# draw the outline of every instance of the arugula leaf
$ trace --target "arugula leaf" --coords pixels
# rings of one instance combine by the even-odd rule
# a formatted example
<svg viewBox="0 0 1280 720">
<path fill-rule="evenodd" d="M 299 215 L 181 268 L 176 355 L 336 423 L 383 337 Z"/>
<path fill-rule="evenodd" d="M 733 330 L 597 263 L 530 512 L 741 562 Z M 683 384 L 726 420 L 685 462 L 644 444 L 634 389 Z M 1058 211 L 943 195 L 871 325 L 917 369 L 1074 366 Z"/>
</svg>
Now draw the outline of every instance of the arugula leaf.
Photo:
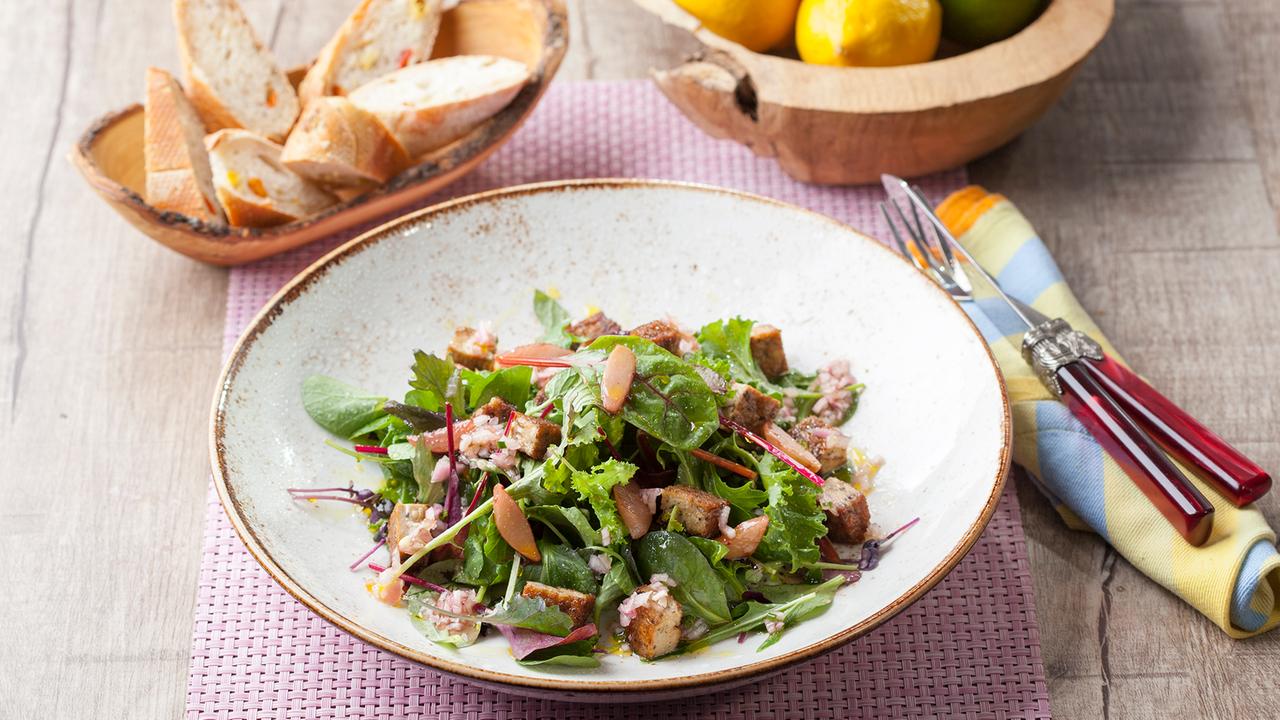
<svg viewBox="0 0 1280 720">
<path fill-rule="evenodd" d="M 712 473 L 710 480 L 708 491 L 729 502 L 731 507 L 731 520 L 741 522 L 751 518 L 755 515 L 754 511 L 766 502 L 768 498 L 768 493 L 756 487 L 754 481 L 746 480 L 742 485 L 734 486 L 729 484 L 717 474 Z"/>
<path fill-rule="evenodd" d="M 634 543 L 636 561 L 643 578 L 650 578 L 655 574 L 664 573 L 676 582 L 671 592 L 686 610 L 714 625 L 728 622 L 731 618 L 725 588 L 701 551 L 685 537 L 668 531 L 658 530 L 649 533 Z"/>
<path fill-rule="evenodd" d="M 525 508 L 525 513 L 529 520 L 540 522 L 561 532 L 574 532 L 581 541 L 582 546 L 597 546 L 601 544 L 600 532 L 593 528 L 585 512 L 580 508 L 572 506 L 546 505 L 536 505 Z M 570 473 L 566 468 L 564 474 L 565 479 L 569 479 Z"/>
<path fill-rule="evenodd" d="M 587 564 L 572 548 L 545 540 L 537 542 L 542 557 L 535 579 L 543 584 L 555 587 L 571 589 L 580 592 L 595 595 L 599 589 L 596 577 Z"/>
<path fill-rule="evenodd" d="M 574 336 L 566 331 L 565 326 L 570 322 L 570 315 L 559 302 L 540 290 L 534 290 L 533 308 L 535 315 L 543 326 L 544 331 L 539 341 L 555 344 L 564 347 L 570 347 L 575 340 Z"/>
<path fill-rule="evenodd" d="M 590 350 L 606 353 L 618 345 L 626 345 L 636 356 L 635 377 L 627 400 L 619 414 L 622 419 L 661 441 L 680 449 L 691 449 L 699 446 L 719 428 L 719 412 L 716 397 L 692 365 L 643 338 L 628 336 L 603 336 L 589 346 Z M 580 369 L 587 387 L 591 390 L 595 404 L 599 402 L 599 382 L 602 366 L 594 365 Z"/>
<path fill-rule="evenodd" d="M 518 408 L 524 407 L 532 394 L 532 368 L 525 366 L 515 366 L 487 373 L 465 370 L 462 375 L 469 387 L 470 407 L 479 408 L 494 397 L 499 397 Z"/>
<path fill-rule="evenodd" d="M 709 323 L 698 331 L 697 339 L 701 347 L 701 352 L 708 357 L 726 362 L 728 366 L 730 379 L 741 382 L 756 384 L 772 388 L 767 378 L 757 365 L 750 350 L 750 333 L 755 322 L 738 317 Z"/>
<path fill-rule="evenodd" d="M 413 377 L 409 382 L 410 386 L 420 392 L 412 398 L 406 395 L 406 401 L 432 411 L 440 411 L 446 402 L 451 403 L 457 413 L 465 412 L 465 388 L 454 363 L 450 360 L 417 350 L 414 354 L 415 361 L 412 367 Z"/>
<path fill-rule="evenodd" d="M 795 585 L 798 595 L 782 602 L 761 603 L 753 601 L 747 603 L 744 610 L 734 622 L 713 629 L 693 643 L 684 648 L 684 652 L 692 652 L 744 632 L 748 632 L 761 628 L 768 619 L 780 620 L 786 625 L 791 625 L 822 613 L 830 606 L 836 592 L 844 583 L 843 577 L 835 577 L 819 585 Z M 772 634 L 758 649 L 763 649 L 777 641 L 781 632 Z"/>
<path fill-rule="evenodd" d="M 610 459 L 588 471 L 576 470 L 572 473 L 571 483 L 580 496 L 589 503 L 599 522 L 602 533 L 607 529 L 611 542 L 619 542 L 628 538 L 628 533 L 620 517 L 611 493 L 614 486 L 628 482 L 638 469 L 636 465 Z"/>
<path fill-rule="evenodd" d="M 303 408 L 316 423 L 333 434 L 346 438 L 353 438 L 368 432 L 368 428 L 375 426 L 386 414 L 382 407 L 387 398 L 368 394 L 359 389 L 327 376 L 313 375 L 304 380 L 302 387 Z"/>
<path fill-rule="evenodd" d="M 483 622 L 523 628 L 540 633 L 562 637 L 567 636 L 573 628 L 572 619 L 557 607 L 548 606 L 542 599 L 529 598 L 516 594 L 493 611 L 478 618 Z"/>
<path fill-rule="evenodd" d="M 479 637 L 480 623 L 474 623 L 471 629 L 464 633 L 450 633 L 439 628 L 427 618 L 428 612 L 432 611 L 438 603 L 439 593 L 423 588 L 413 587 L 404 594 L 405 605 L 409 612 L 411 624 L 428 639 L 439 644 L 459 648 L 474 644 Z"/>
<path fill-rule="evenodd" d="M 817 539 L 827 534 L 823 511 L 817 505 L 818 490 L 813 484 L 769 454 L 763 454 L 756 466 L 769 500 L 765 510 L 770 519 L 768 530 L 753 556 L 761 560 L 788 562 L 792 572 L 819 561 L 819 553 L 816 543 Z"/>
</svg>

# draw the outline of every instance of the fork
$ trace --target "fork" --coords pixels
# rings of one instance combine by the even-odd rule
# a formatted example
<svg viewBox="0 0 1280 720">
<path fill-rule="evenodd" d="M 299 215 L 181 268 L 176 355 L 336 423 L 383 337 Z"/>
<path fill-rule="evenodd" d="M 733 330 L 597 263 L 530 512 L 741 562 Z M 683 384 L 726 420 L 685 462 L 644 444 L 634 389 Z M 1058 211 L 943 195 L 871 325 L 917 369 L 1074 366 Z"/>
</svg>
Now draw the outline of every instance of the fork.
<svg viewBox="0 0 1280 720">
<path fill-rule="evenodd" d="M 1161 419 L 1157 413 L 1142 406 L 1134 392 L 1128 392 L 1093 363 L 1100 362 L 1122 367 L 1107 358 L 1095 343 L 1059 319 L 1050 319 L 1005 295 L 996 282 L 957 243 L 956 248 L 969 260 L 976 276 L 990 282 L 993 290 L 1009 303 L 1009 307 L 1029 328 L 1023 343 L 1023 354 L 1049 390 L 1060 399 L 1114 458 L 1141 491 L 1190 544 L 1198 546 L 1207 541 L 1212 529 L 1213 507 L 1130 416 L 1125 406 L 1143 409 L 1133 414 L 1143 421 Z M 974 302 L 973 284 L 953 251 L 948 232 L 934 216 L 920 189 L 902 184 L 910 211 L 892 195 L 878 206 L 887 223 L 896 249 L 913 264 L 960 303 Z M 1174 434 L 1170 423 L 1162 421 L 1160 426 Z M 928 220 L 923 221 L 917 206 L 923 206 Z M 886 178 L 886 188 L 892 188 L 897 179 Z M 1047 357 L 1036 353 L 1046 349 L 1055 355 Z M 1234 503 L 1237 496 L 1227 493 Z"/>
<path fill-rule="evenodd" d="M 1103 360 L 1086 360 L 1084 364 L 1094 379 L 1106 389 L 1123 409 L 1127 412 L 1171 454 L 1180 460 L 1237 507 L 1243 507 L 1266 494 L 1273 483 L 1268 473 L 1133 372 L 1104 353 Z M 922 242 L 915 239 L 916 235 L 924 235 L 924 226 L 912 204 L 915 234 L 910 233 L 915 252 L 911 252 L 890 222 L 897 249 L 919 269 L 931 277 L 959 302 L 972 302 L 972 289 L 948 242 L 941 237 L 931 218 L 929 226 L 941 252 L 941 257 L 928 253 Z M 1049 318 L 1014 298 L 1010 298 L 1016 307 L 1035 325 Z M 924 196 L 918 187 L 912 186 L 911 191 L 923 202 Z"/>
</svg>

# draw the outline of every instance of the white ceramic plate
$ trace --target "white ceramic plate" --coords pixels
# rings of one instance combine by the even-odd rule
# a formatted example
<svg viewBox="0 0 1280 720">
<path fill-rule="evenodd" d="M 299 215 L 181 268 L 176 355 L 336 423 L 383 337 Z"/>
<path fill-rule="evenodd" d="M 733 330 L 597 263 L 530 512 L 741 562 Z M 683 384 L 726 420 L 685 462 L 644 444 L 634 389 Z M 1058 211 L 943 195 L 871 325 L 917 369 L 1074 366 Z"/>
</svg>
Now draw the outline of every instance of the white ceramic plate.
<svg viewBox="0 0 1280 720">
<path fill-rule="evenodd" d="M 398 220 L 340 247 L 301 274 L 274 298 L 241 338 L 224 372 L 214 406 L 211 452 L 217 486 L 228 514 L 252 553 L 283 587 L 324 618 L 366 642 L 438 669 L 514 692 L 586 700 L 673 697 L 745 683 L 835 648 L 886 621 L 938 582 L 972 546 L 994 510 L 1009 464 L 1010 424 L 1004 387 L 987 347 L 958 305 L 913 268 L 875 241 L 826 217 L 763 198 L 702 186 L 610 180 L 534 185 L 459 199 Z M 322 443 L 328 435 L 308 418 L 300 402 L 300 384 L 310 374 L 323 373 L 393 398 L 405 391 L 413 349 L 443 350 L 455 325 L 490 321 L 506 347 L 530 340 L 540 332 L 530 308 L 533 289 L 557 287 L 572 314 L 597 304 L 626 328 L 670 313 L 690 326 L 737 314 L 780 326 L 793 366 L 810 369 L 829 359 L 847 357 L 867 389 L 847 430 L 857 444 L 887 459 L 870 499 L 874 523 L 886 531 L 918 515 L 921 523 L 897 539 L 880 567 L 840 593 L 829 613 L 788 630 L 776 645 L 757 653 L 758 639 L 724 643 L 697 654 L 647 664 L 634 657 L 605 656 L 599 669 L 521 667 L 498 636 L 459 651 L 433 645 L 411 627 L 406 612 L 377 603 L 347 566 L 369 546 L 369 535 L 347 510 L 291 502 L 286 486 L 378 483 L 376 467 L 360 468 Z"/>
</svg>

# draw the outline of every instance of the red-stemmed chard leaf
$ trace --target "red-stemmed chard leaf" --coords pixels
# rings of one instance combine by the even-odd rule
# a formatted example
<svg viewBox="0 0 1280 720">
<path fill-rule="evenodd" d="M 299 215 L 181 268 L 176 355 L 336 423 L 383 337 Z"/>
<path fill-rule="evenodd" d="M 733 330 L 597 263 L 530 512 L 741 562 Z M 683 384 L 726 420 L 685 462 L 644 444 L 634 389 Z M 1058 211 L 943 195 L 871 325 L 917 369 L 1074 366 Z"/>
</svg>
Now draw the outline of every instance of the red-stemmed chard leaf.
<svg viewBox="0 0 1280 720">
<path fill-rule="evenodd" d="M 597 631 L 595 624 L 587 624 L 574 630 L 564 637 L 545 634 L 522 628 L 507 625 L 495 624 L 510 643 L 513 655 L 518 660 L 522 660 L 535 652 L 549 648 L 573 643 L 585 640 L 596 635 Z"/>
</svg>

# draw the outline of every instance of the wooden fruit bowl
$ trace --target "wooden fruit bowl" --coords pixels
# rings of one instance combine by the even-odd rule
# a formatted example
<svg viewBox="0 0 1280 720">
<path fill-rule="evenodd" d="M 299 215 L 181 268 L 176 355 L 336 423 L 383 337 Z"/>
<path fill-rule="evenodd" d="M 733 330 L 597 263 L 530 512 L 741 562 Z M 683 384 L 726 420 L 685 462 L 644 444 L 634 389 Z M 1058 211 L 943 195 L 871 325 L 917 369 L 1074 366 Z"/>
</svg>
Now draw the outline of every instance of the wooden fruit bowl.
<svg viewBox="0 0 1280 720">
<path fill-rule="evenodd" d="M 508 139 L 531 112 L 556 73 L 568 45 L 568 20 L 564 0 L 468 0 L 444 15 L 432 57 L 485 53 L 524 61 L 531 69 L 531 80 L 508 106 L 468 135 L 430 155 L 383 186 L 337 204 L 312 217 L 270 228 L 248 228 L 209 224 L 178 213 L 159 211 L 144 200 L 143 109 L 139 103 L 101 117 L 81 136 L 70 157 L 94 190 L 130 223 L 155 240 L 187 256 L 215 265 L 237 265 L 267 257 L 407 209 L 470 171 Z M 296 85 L 305 71 L 302 67 L 289 73 Z"/>
<path fill-rule="evenodd" d="M 633 0 L 671 25 L 690 32 L 706 49 L 683 65 L 653 73 L 663 93 L 707 134 L 744 143 L 758 155 L 777 158 L 783 170 L 799 180 L 823 184 L 875 183 L 884 172 L 910 177 L 958 166 L 1011 140 L 1044 113 L 1065 90 L 1078 67 L 1103 38 L 1114 14 L 1114 0 L 1054 0 L 1033 24 L 1008 39 L 962 54 L 916 65 L 882 68 L 844 68 L 810 65 L 793 59 L 753 52 L 706 29 L 671 0 Z"/>
</svg>

